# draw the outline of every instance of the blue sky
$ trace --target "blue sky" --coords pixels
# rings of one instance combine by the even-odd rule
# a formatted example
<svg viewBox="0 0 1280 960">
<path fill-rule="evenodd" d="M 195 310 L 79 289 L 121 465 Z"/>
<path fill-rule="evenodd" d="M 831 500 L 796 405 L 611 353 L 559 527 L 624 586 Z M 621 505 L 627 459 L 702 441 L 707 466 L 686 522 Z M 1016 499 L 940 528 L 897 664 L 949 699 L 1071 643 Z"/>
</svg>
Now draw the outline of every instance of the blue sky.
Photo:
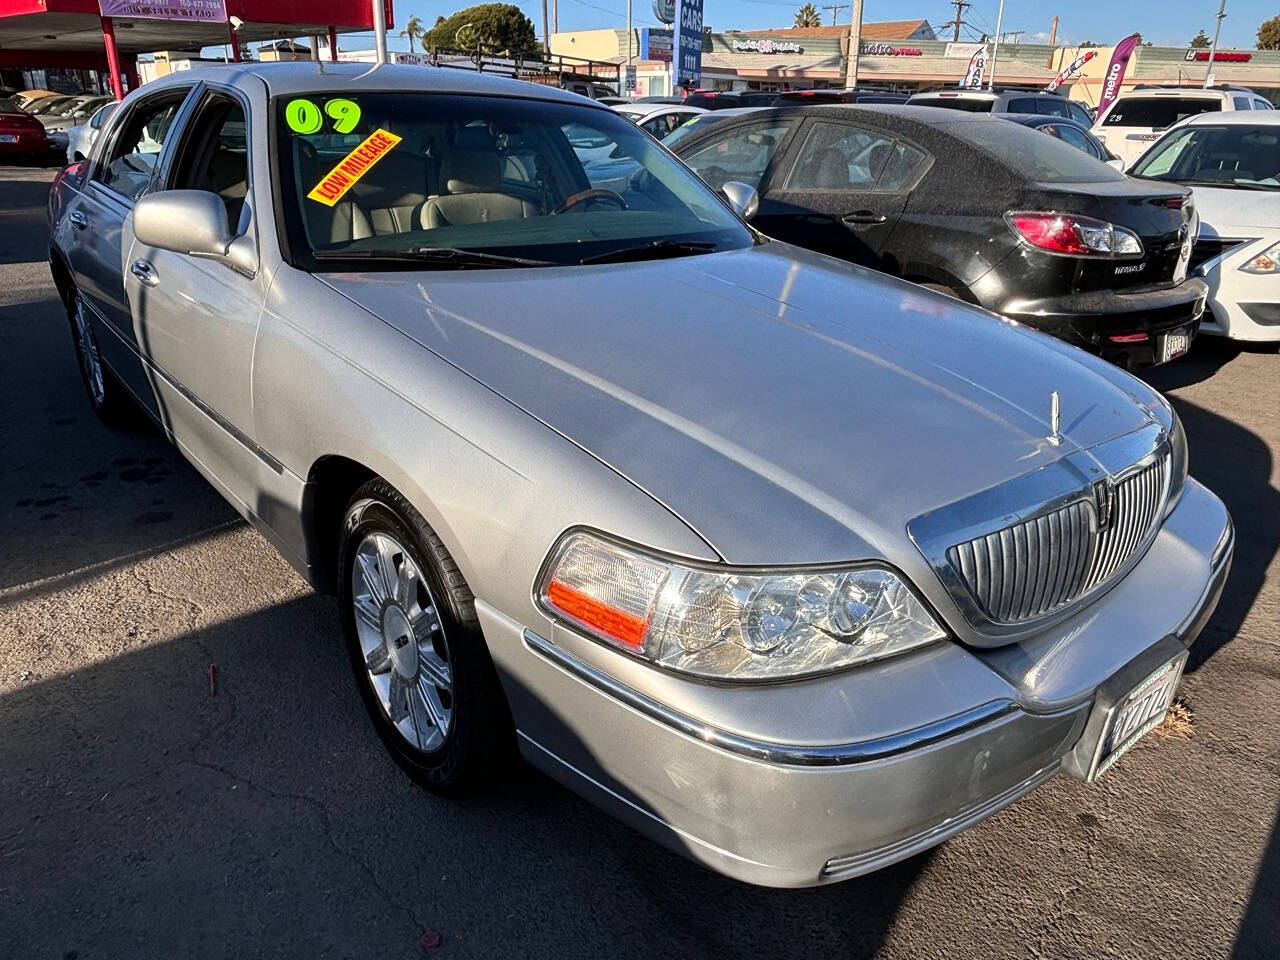
<svg viewBox="0 0 1280 960">
<path fill-rule="evenodd" d="M 1163 47 L 1185 45 L 1200 28 L 1212 36 L 1219 0 L 1077 0 L 1050 5 L 1041 0 L 1006 0 L 1002 32 L 1024 30 L 1024 37 L 1046 42 L 1054 9 L 1060 16 L 1058 43 L 1113 42 L 1136 30 L 1142 32 L 1145 39 Z M 789 26 L 799 4 L 790 0 L 705 0 L 705 22 L 715 30 Z M 1278 12 L 1276 0 L 1228 0 L 1221 42 L 1222 47 L 1253 48 L 1258 24 Z M 625 26 L 626 0 L 559 0 L 559 24 L 561 30 Z M 954 8 L 942 0 L 865 0 L 864 21 L 927 18 L 942 35 L 939 25 L 954 18 Z M 429 25 L 440 15 L 447 15 L 468 4 L 463 0 L 395 0 L 396 20 L 401 26 L 409 14 L 416 14 Z M 994 33 L 999 0 L 975 0 L 964 16 L 976 31 Z M 655 25 L 649 0 L 633 0 L 633 22 L 638 26 Z M 530 17 L 540 33 L 541 0 L 514 0 Z M 392 37 L 391 47 L 405 49 L 405 40 Z M 848 5 L 839 13 L 839 22 L 848 23 Z M 824 23 L 831 24 L 830 11 L 821 11 Z M 813 0 L 816 6 L 839 0 Z"/>
</svg>

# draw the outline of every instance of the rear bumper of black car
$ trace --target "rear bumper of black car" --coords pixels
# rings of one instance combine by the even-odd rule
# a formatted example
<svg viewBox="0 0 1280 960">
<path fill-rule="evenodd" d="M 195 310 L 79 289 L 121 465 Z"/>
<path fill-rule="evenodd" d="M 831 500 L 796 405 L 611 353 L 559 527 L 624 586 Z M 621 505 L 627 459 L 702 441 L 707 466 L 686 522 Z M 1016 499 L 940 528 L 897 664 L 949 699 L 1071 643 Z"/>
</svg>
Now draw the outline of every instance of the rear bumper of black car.
<svg viewBox="0 0 1280 960">
<path fill-rule="evenodd" d="M 1194 335 L 1205 307 L 1207 288 L 1203 280 L 1192 278 L 1170 288 L 1123 293 L 1105 290 L 1036 299 L 1016 299 L 996 308 L 996 312 L 1037 328 L 1125 367 L 1140 367 L 1162 362 L 1162 336 L 1185 327 Z"/>
</svg>

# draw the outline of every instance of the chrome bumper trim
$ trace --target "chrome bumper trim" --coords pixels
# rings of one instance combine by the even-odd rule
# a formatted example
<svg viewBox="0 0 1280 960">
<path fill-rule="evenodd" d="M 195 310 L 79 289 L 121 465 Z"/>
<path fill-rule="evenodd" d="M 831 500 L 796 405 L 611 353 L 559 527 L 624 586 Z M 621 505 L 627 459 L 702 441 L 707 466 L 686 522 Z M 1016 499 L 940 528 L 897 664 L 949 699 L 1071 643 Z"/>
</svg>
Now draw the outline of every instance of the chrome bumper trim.
<svg viewBox="0 0 1280 960">
<path fill-rule="evenodd" d="M 526 648 L 551 662 L 572 676 L 645 715 L 694 739 L 752 759 L 779 765 L 808 766 L 836 766 L 873 761 L 918 749 L 992 722 L 1019 709 L 1011 700 L 994 701 L 942 720 L 898 734 L 860 742 L 828 745 L 793 745 L 748 738 L 719 729 L 671 708 L 607 675 L 530 630 L 525 629 L 522 635 Z"/>
<path fill-rule="evenodd" d="M 1190 646 L 1201 632 L 1215 610 L 1229 574 L 1233 557 L 1235 540 L 1234 524 L 1228 515 L 1227 524 L 1211 558 L 1212 570 L 1210 579 L 1196 605 L 1173 633 L 1186 646 Z"/>
</svg>

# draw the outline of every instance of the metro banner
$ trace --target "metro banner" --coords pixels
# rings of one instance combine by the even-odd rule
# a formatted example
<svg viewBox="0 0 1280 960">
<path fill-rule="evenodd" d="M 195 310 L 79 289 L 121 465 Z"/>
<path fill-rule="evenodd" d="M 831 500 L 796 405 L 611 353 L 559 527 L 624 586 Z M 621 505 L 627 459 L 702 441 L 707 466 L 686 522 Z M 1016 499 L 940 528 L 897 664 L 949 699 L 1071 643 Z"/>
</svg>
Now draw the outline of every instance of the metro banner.
<svg viewBox="0 0 1280 960">
<path fill-rule="evenodd" d="M 1119 93 L 1128 64 L 1136 47 L 1141 41 L 1141 34 L 1134 33 L 1120 42 L 1115 48 L 1110 63 L 1104 76 L 1103 85 L 1097 108 L 1097 116 L 1101 118 Z"/>
<path fill-rule="evenodd" d="M 225 23 L 228 19 L 226 0 L 98 0 L 101 16 L 111 18 L 148 19 Z"/>
</svg>

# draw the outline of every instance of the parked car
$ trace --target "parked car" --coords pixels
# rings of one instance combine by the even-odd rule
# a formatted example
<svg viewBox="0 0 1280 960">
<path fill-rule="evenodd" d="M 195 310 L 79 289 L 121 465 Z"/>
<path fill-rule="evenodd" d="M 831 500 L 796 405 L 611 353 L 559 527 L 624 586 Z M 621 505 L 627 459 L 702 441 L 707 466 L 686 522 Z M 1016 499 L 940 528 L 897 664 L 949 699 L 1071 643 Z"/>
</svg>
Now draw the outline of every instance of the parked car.
<svg viewBox="0 0 1280 960">
<path fill-rule="evenodd" d="M 603 98 L 618 98 L 618 92 L 611 87 L 604 84 L 590 81 L 570 80 L 563 83 L 563 89 L 597 101 Z"/>
<path fill-rule="evenodd" d="M 69 131 L 74 127 L 86 123 L 102 105 L 112 102 L 112 96 L 86 96 L 74 98 L 67 104 L 39 118 L 45 128 L 49 141 L 50 149 L 60 156 L 65 153 L 69 140 Z"/>
<path fill-rule="evenodd" d="M 1203 277 L 1208 286 L 1208 308 L 1200 330 L 1240 341 L 1280 341 L 1280 110 L 1262 112 L 1219 112 L 1194 115 L 1171 129 L 1136 162 L 1130 174 L 1164 183 L 1176 183 L 1192 188 L 1199 219 L 1199 230 L 1189 266 L 1193 274 Z"/>
<path fill-rule="evenodd" d="M 718 110 L 746 106 L 740 100 L 738 94 L 730 91 L 696 90 L 689 93 L 683 101 L 684 105 L 697 107 L 709 110 Z"/>
<path fill-rule="evenodd" d="M 1188 189 L 1133 181 L 1100 161 L 1036 131 L 989 116 L 917 107 L 843 105 L 780 109 L 737 118 L 680 141 L 673 150 L 714 188 L 732 180 L 752 185 L 761 194 L 754 224 L 768 235 L 921 283 L 1043 330 L 1126 367 L 1170 361 L 1188 350 L 1207 294 L 1202 280 L 1185 278 L 1195 229 Z"/>
<path fill-rule="evenodd" d="M 802 104 L 833 103 L 906 103 L 910 97 L 906 94 L 886 89 L 864 87 L 852 89 L 811 89 L 787 91 L 779 96 L 779 104 L 795 103 Z"/>
<path fill-rule="evenodd" d="M 25 110 L 29 110 L 32 105 L 40 101 L 48 98 L 61 96 L 58 92 L 42 89 L 28 89 L 15 94 L 10 98 L 19 106 Z"/>
<path fill-rule="evenodd" d="M 7 162 L 24 162 L 44 159 L 48 154 L 49 147 L 44 129 L 37 118 L 33 117 L 22 109 L 11 99 L 0 99 L 0 160 Z"/>
<path fill-rule="evenodd" d="M 1233 112 L 1240 110 L 1272 110 L 1270 102 L 1245 87 L 1164 87 L 1140 85 L 1132 89 L 1122 91 L 1093 125 L 1093 134 L 1129 166 L 1166 130 L 1188 117 L 1203 113 Z"/>
<path fill-rule="evenodd" d="M 741 880 L 787 887 L 822 884 L 870 871 L 940 842 L 1060 773 L 1096 780 L 1166 711 L 1193 641 L 1215 605 L 1232 555 L 1233 531 L 1223 503 L 1188 475 L 1186 438 L 1175 412 L 1156 390 L 1076 350 L 972 307 L 756 234 L 741 221 L 754 195 L 738 183 L 717 194 L 615 111 L 553 89 L 467 71 L 303 62 L 196 68 L 143 85 L 110 118 L 105 149 L 59 173 L 50 189 L 51 263 L 91 405 L 105 416 L 136 400 L 194 464 L 317 588 L 337 594 L 355 678 L 375 728 L 403 768 L 431 790 L 456 793 L 489 777 L 509 779 L 518 754 L 656 840 Z M 589 127 L 644 169 L 619 194 L 593 184 L 564 131 Z M 164 131 L 158 164 L 139 153 L 143 130 Z"/>
<path fill-rule="evenodd" d="M 86 122 L 67 130 L 66 158 L 69 164 L 88 158 L 92 146 L 106 121 L 118 106 L 118 101 L 110 100 L 99 107 Z"/>
<path fill-rule="evenodd" d="M 1017 90 L 994 90 L 945 89 L 914 94 L 908 100 L 908 104 L 979 113 L 1013 114 L 1034 114 L 1067 118 L 1087 127 L 1092 124 L 1093 118 L 1083 105 L 1057 93 L 1032 92 Z"/>
<path fill-rule="evenodd" d="M 1124 170 L 1124 163 L 1107 149 L 1097 138 L 1092 135 L 1087 127 L 1065 118 L 1040 115 L 1007 113 L 995 115 L 1050 135 L 1120 170 Z"/>
<path fill-rule="evenodd" d="M 664 145 L 673 151 L 682 140 L 702 134 L 716 124 L 744 115 L 758 112 L 762 108 L 746 107 L 735 107 L 713 111 L 707 111 L 686 121 L 666 136 L 663 140 Z"/>
<path fill-rule="evenodd" d="M 657 104 L 625 104 L 612 107 L 647 132 L 661 140 L 683 124 L 694 117 L 704 115 L 709 112 L 701 108 L 681 105 Z"/>
<path fill-rule="evenodd" d="M 51 97 L 41 98 L 22 109 L 33 116 L 40 117 L 47 114 L 72 100 L 72 96 L 59 94 Z"/>
</svg>

